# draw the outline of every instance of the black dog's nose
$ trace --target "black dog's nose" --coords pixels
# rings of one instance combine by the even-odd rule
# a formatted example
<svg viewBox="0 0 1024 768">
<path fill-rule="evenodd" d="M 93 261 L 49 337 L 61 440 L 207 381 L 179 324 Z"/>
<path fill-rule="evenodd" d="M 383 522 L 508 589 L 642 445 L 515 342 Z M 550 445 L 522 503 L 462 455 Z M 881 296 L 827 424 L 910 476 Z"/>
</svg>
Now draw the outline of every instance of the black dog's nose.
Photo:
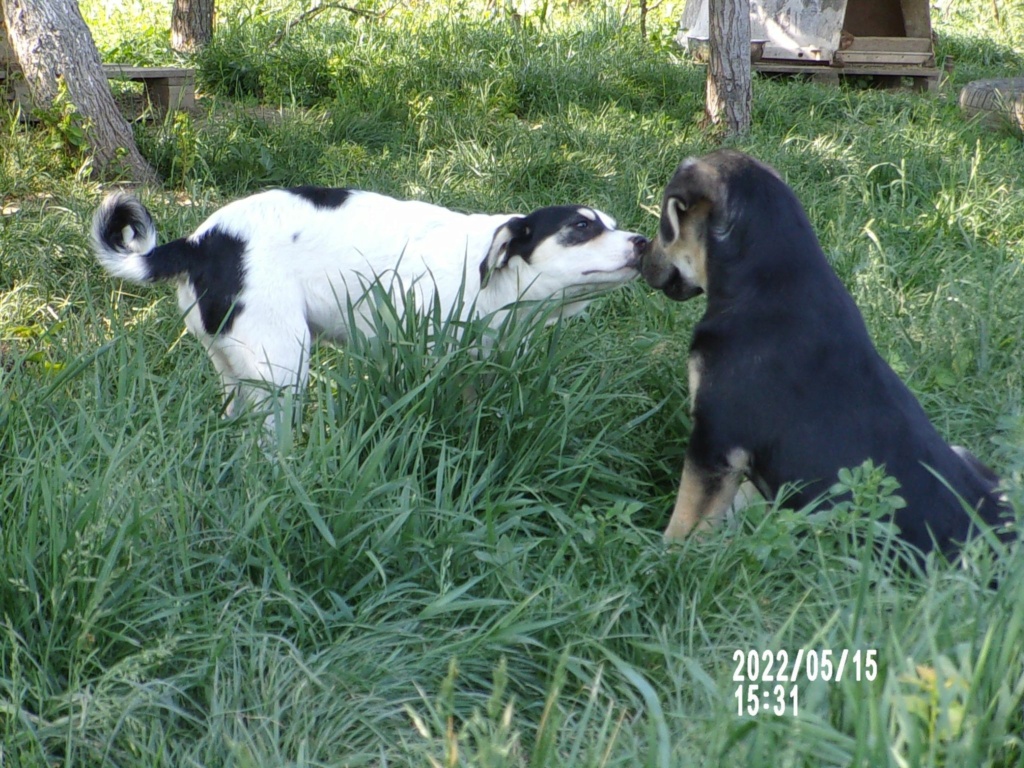
<svg viewBox="0 0 1024 768">
<path fill-rule="evenodd" d="M 634 245 L 635 249 L 638 254 L 642 254 L 646 252 L 650 245 L 650 241 L 642 235 L 637 234 L 630 238 L 631 241 Z"/>
</svg>

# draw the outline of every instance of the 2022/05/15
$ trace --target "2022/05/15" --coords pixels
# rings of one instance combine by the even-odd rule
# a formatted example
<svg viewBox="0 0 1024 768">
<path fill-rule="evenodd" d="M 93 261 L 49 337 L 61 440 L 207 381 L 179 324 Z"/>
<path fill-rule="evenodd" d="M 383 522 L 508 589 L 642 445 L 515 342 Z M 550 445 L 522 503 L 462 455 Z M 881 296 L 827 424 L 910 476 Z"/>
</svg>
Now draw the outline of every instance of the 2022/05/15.
<svg viewBox="0 0 1024 768">
<path fill-rule="evenodd" d="M 821 681 L 828 683 L 838 683 L 851 676 L 854 681 L 874 681 L 878 674 L 878 651 L 874 649 L 800 649 L 792 654 L 785 650 L 749 650 L 737 649 L 733 654 L 734 669 L 732 679 L 736 686 L 733 696 L 736 700 L 737 716 L 767 714 L 798 716 L 799 712 L 799 683 Z"/>
</svg>

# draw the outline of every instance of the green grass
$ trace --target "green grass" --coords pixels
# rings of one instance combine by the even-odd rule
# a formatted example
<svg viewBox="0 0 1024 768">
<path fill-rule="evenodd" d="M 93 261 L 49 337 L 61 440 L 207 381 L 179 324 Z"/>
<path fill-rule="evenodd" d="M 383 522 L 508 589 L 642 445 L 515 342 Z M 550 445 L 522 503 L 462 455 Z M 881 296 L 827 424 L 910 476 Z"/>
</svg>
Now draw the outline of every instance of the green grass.
<svg viewBox="0 0 1024 768">
<path fill-rule="evenodd" d="M 103 274 L 88 252 L 87 224 L 102 191 L 54 118 L 30 128 L 0 111 L 0 693 L 0 764 L 7 766 L 849 766 L 1024 766 L 1024 560 L 1017 549 L 970 548 L 963 563 L 904 572 L 887 566 L 898 542 L 877 518 L 892 503 L 890 486 L 872 471 L 843 477 L 857 501 L 853 508 L 789 511 L 784 504 L 756 505 L 724 530 L 669 551 L 660 542 L 689 434 L 685 365 L 689 333 L 703 303 L 672 304 L 638 284 L 595 302 L 587 319 L 540 328 L 513 322 L 493 356 L 474 355 L 475 330 L 454 340 L 450 323 L 379 318 L 381 338 L 317 352 L 302 418 L 276 464 L 262 456 L 258 419 L 222 420 L 214 372 L 196 342 L 183 336 L 172 291 L 118 285 Z M 701 125 L 704 74 L 669 44 L 678 7 L 660 7 L 642 43 L 635 10 L 559 2 L 520 8 L 520 19 L 476 4 L 372 5 L 380 19 L 331 11 L 282 34 L 298 3 L 225 8 L 217 41 L 195 61 L 204 97 L 197 112 L 137 126 L 137 141 L 168 183 L 145 194 L 164 236 L 181 236 L 227 199 L 269 185 L 316 183 L 364 187 L 470 210 L 524 210 L 551 202 L 584 201 L 611 212 L 624 227 L 653 233 L 662 187 L 679 160 L 720 145 Z M 951 441 L 968 445 L 1006 477 L 1018 510 L 1024 506 L 1024 195 L 1021 139 L 963 122 L 954 98 L 965 81 L 1024 71 L 1024 19 L 976 0 L 932 11 L 939 54 L 957 58 L 953 79 L 935 96 L 757 78 L 753 132 L 733 144 L 774 164 L 798 192 L 836 269 L 860 305 L 876 343 Z M 737 715 L 734 652 L 802 649 L 878 651 L 875 680 L 799 681 L 799 715 Z M 175 61 L 163 42 L 168 10 L 82 4 L 106 60 Z"/>
</svg>

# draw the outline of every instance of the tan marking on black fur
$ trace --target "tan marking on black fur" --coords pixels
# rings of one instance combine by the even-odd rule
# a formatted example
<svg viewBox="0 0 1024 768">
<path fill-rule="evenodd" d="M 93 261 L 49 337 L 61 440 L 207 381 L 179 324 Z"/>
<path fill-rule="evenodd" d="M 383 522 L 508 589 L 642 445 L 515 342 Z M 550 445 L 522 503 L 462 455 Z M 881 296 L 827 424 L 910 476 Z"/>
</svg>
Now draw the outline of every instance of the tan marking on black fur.
<svg viewBox="0 0 1024 768">
<path fill-rule="evenodd" d="M 667 261 L 674 265 L 686 279 L 704 290 L 707 290 L 707 249 L 706 236 L 707 228 L 704 222 L 711 212 L 711 204 L 705 200 L 701 200 L 695 205 L 688 207 L 678 220 L 678 226 L 674 239 L 668 242 L 664 240 L 663 234 L 659 234 L 656 245 L 654 258 L 661 261 Z M 670 201 L 666 206 L 673 206 Z"/>
<path fill-rule="evenodd" d="M 742 475 L 738 472 L 721 476 L 710 476 L 695 468 L 692 462 L 685 462 L 676 502 L 669 522 L 664 533 L 665 541 L 679 541 L 687 537 L 695 530 L 710 530 L 727 511 L 739 486 Z"/>
<path fill-rule="evenodd" d="M 694 530 L 703 531 L 712 529 L 727 513 L 739 488 L 749 461 L 749 454 L 741 448 L 731 450 L 727 458 L 730 471 L 723 474 L 713 474 L 701 469 L 692 461 L 685 462 L 675 505 L 664 535 L 665 541 L 679 541 L 691 534 Z"/>
<path fill-rule="evenodd" d="M 688 378 L 690 405 L 691 414 L 694 410 L 696 405 L 697 396 L 700 385 L 703 366 L 702 360 L 699 354 L 693 353 L 689 356 L 688 365 Z"/>
<path fill-rule="evenodd" d="M 683 224 L 679 244 L 686 249 L 698 284 L 702 289 L 707 290 L 707 226 L 705 221 L 711 213 L 712 203 L 703 200 L 696 205 L 691 207 Z"/>
</svg>

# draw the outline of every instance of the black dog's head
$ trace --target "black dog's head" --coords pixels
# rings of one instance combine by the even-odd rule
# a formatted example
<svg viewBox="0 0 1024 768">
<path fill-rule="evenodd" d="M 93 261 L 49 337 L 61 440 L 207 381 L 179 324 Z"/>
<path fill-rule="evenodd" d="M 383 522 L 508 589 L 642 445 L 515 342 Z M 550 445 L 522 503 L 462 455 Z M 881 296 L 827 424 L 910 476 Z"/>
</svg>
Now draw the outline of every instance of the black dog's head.
<svg viewBox="0 0 1024 768">
<path fill-rule="evenodd" d="M 664 292 L 671 300 L 684 301 L 708 290 L 708 247 L 715 241 L 722 241 L 731 235 L 740 210 L 754 202 L 742 199 L 750 181 L 763 181 L 769 179 L 786 189 L 773 169 L 742 153 L 730 150 L 721 150 L 700 158 L 689 158 L 678 166 L 663 195 L 658 237 L 642 262 L 642 274 L 649 285 Z"/>
</svg>

